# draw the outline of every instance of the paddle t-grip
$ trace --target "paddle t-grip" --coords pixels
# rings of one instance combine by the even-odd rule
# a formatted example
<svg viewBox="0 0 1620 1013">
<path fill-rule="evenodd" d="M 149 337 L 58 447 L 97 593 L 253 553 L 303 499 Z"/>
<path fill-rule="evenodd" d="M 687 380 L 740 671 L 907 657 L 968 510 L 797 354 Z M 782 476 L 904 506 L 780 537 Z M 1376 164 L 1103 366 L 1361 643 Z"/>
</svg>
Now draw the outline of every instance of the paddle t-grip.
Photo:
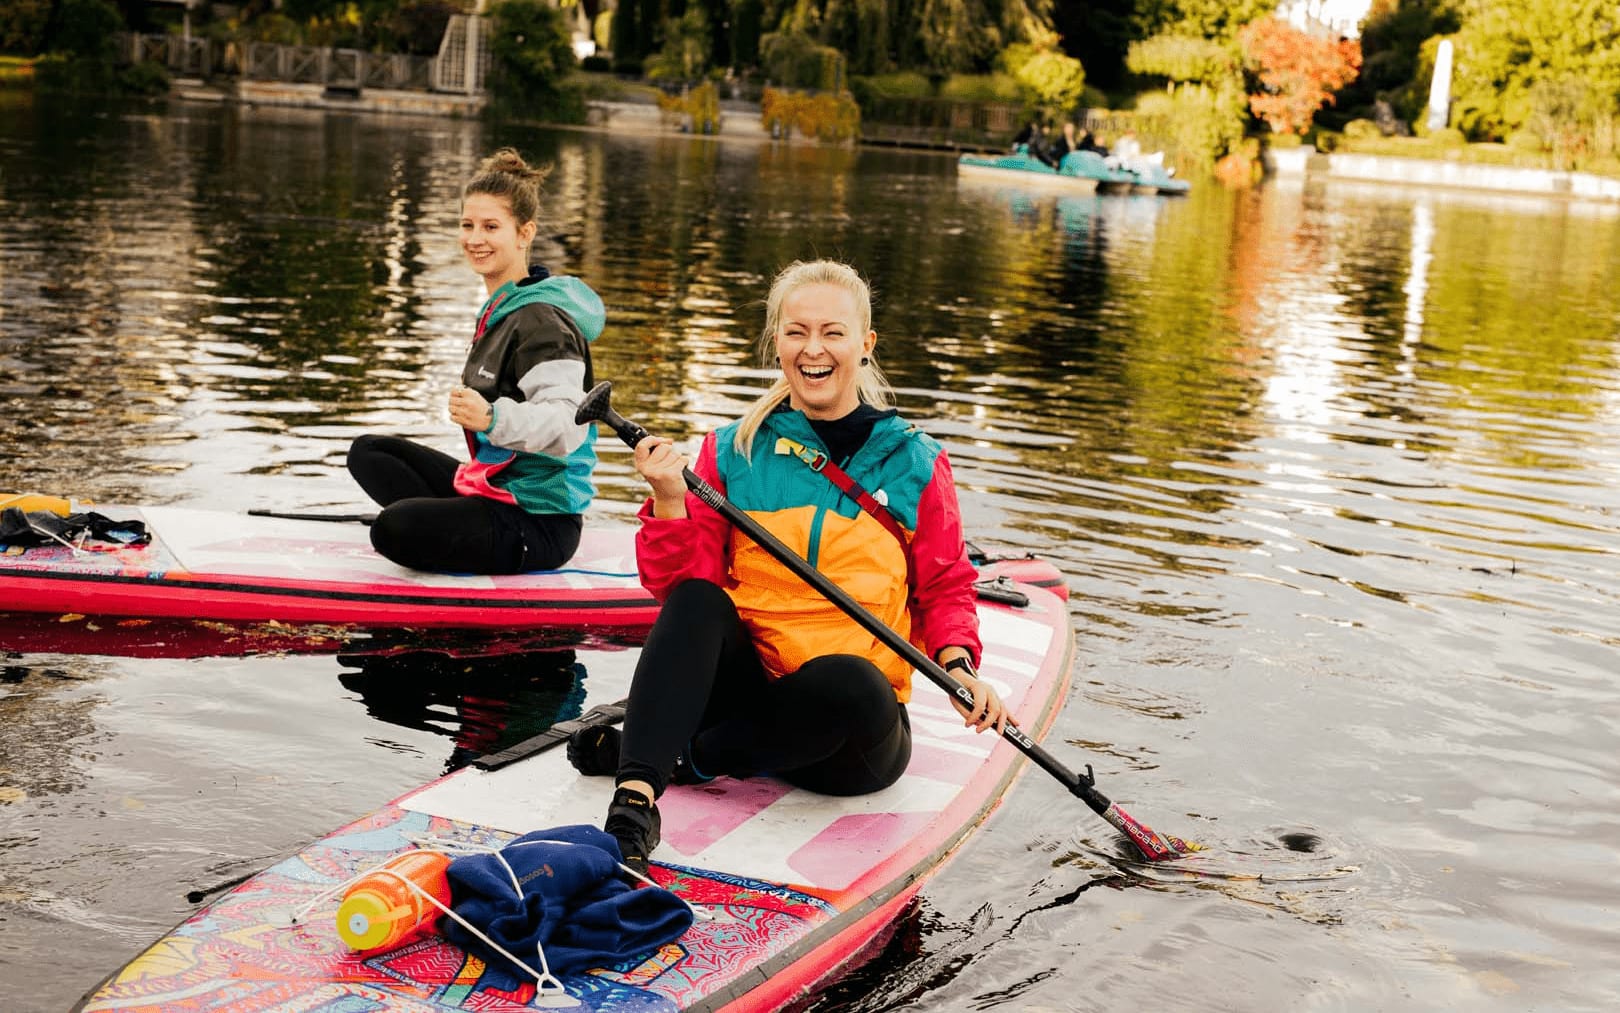
<svg viewBox="0 0 1620 1013">
<path fill-rule="evenodd" d="M 594 386 L 585 396 L 576 411 L 575 424 L 587 424 L 599 421 L 604 422 L 633 450 L 640 441 L 650 435 L 643 427 L 622 417 L 610 405 L 612 383 L 604 381 Z"/>
</svg>

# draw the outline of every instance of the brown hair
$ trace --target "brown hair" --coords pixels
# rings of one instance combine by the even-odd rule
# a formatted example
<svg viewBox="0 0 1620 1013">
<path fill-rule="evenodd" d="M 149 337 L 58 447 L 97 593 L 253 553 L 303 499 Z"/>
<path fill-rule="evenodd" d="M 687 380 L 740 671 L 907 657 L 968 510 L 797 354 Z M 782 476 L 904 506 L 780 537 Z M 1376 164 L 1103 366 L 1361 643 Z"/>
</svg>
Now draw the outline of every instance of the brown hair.
<svg viewBox="0 0 1620 1013">
<path fill-rule="evenodd" d="M 504 146 L 482 161 L 476 174 L 463 187 L 462 200 L 476 194 L 485 194 L 505 199 L 519 227 L 535 220 L 538 214 L 540 186 L 550 174 L 551 165 L 530 166 L 514 148 Z"/>
</svg>

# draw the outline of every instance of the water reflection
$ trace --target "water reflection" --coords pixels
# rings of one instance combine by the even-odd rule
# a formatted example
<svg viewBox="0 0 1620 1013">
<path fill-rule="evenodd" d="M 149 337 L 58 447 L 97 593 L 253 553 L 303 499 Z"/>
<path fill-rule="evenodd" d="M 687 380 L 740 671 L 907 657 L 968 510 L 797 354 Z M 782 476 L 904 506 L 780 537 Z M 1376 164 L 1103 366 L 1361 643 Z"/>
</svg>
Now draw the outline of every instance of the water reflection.
<svg viewBox="0 0 1620 1013">
<path fill-rule="evenodd" d="M 430 731 L 449 738 L 453 745 L 444 770 L 448 772 L 537 735 L 555 723 L 579 717 L 586 694 L 586 669 L 572 649 L 503 653 L 485 655 L 457 655 L 431 651 L 337 656 L 340 684 L 360 697 L 370 717 L 403 727 Z"/>
</svg>

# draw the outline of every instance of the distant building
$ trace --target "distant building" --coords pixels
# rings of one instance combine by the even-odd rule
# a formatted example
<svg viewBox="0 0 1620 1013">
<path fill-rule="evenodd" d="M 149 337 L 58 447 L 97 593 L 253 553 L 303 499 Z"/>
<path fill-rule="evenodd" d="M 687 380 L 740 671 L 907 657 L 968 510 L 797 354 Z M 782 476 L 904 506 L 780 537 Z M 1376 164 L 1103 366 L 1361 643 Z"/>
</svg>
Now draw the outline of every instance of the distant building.
<svg viewBox="0 0 1620 1013">
<path fill-rule="evenodd" d="M 1373 0 L 1280 0 L 1276 12 L 1278 16 L 1306 33 L 1329 38 L 1358 38 L 1360 23 L 1372 6 Z"/>
</svg>

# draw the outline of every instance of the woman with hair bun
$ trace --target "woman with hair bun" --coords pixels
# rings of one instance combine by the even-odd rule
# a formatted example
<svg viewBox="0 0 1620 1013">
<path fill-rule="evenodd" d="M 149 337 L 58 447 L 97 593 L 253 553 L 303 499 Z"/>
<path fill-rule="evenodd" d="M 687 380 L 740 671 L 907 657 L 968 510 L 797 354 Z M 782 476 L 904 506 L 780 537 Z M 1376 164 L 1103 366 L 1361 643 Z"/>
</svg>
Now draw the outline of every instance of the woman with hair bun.
<svg viewBox="0 0 1620 1013">
<path fill-rule="evenodd" d="M 618 840 L 626 864 L 642 872 L 661 832 L 656 800 L 668 785 L 769 774 L 821 794 L 858 795 L 880 790 L 898 780 L 910 759 L 911 666 L 688 490 L 681 473 L 689 462 L 666 437 L 647 436 L 635 447 L 635 465 L 654 493 L 642 508 L 636 551 L 642 582 L 663 605 L 635 669 L 622 730 L 596 724 L 573 733 L 567 755 L 580 773 L 616 776 L 604 829 Z M 762 358 L 781 375 L 740 419 L 707 436 L 691 469 L 883 621 L 937 660 L 972 692 L 972 707 L 957 706 L 967 725 L 981 731 L 1005 726 L 1006 711 L 993 686 L 975 676 L 980 650 L 973 567 L 967 557 L 951 469 L 942 447 L 890 407 L 893 394 L 876 363 L 868 285 L 848 264 L 820 260 L 791 264 L 776 277 L 767 298 Z"/>
<path fill-rule="evenodd" d="M 485 160 L 461 192 L 460 245 L 465 261 L 484 281 L 488 297 L 479 312 L 460 384 L 448 395 L 448 417 L 463 429 L 470 458 L 465 462 L 397 436 L 365 435 L 354 440 L 346 466 L 367 494 L 383 507 L 370 531 L 378 553 L 403 566 L 430 571 L 501 574 L 558 568 L 574 554 L 580 539 L 583 513 L 593 497 L 594 427 L 574 423 L 577 406 L 594 381 L 589 345 L 603 330 L 606 313 L 600 297 L 578 278 L 551 275 L 545 267 L 528 263 L 528 251 L 538 229 L 539 189 L 550 168 L 531 168 L 513 148 L 502 148 Z"/>
</svg>

